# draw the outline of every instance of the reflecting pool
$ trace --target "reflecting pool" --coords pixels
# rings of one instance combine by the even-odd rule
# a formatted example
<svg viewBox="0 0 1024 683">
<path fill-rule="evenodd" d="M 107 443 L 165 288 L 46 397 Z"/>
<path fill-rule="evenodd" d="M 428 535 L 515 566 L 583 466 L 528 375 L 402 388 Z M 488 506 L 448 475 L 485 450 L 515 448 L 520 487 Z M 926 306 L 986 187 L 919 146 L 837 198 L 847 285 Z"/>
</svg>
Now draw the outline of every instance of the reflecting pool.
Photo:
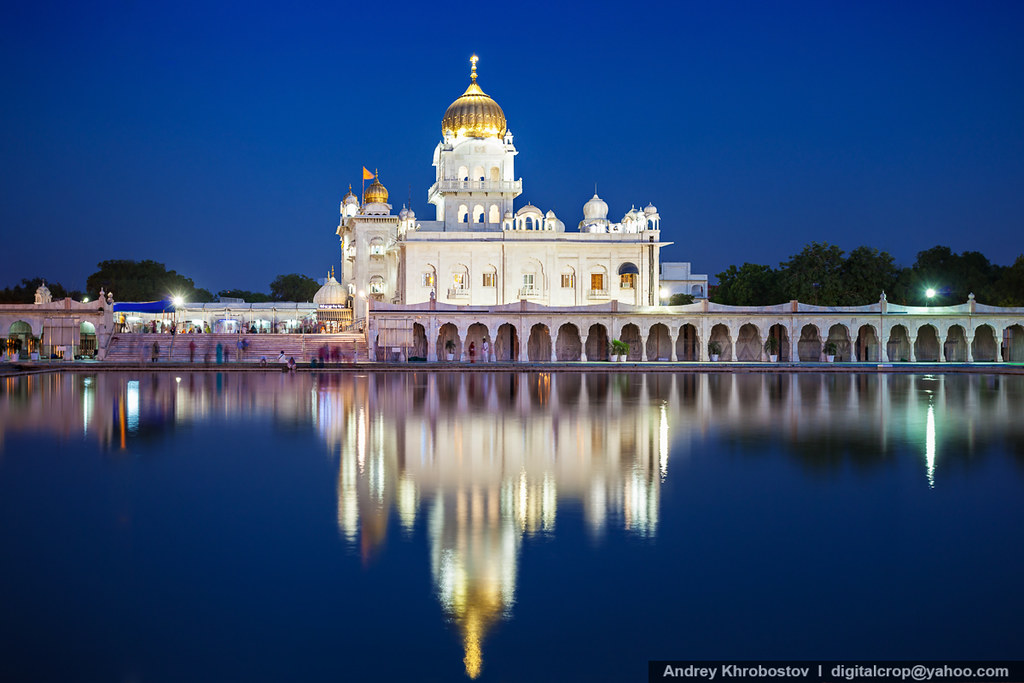
<svg viewBox="0 0 1024 683">
<path fill-rule="evenodd" d="M 645 680 L 647 659 L 1014 659 L 1024 657 L 1019 624 L 1024 605 L 1019 569 L 1024 565 L 1024 377 L 983 375 L 444 373 L 325 374 L 140 372 L 47 374 L 0 379 L 0 643 L 0 680 L 66 681 Z"/>
</svg>

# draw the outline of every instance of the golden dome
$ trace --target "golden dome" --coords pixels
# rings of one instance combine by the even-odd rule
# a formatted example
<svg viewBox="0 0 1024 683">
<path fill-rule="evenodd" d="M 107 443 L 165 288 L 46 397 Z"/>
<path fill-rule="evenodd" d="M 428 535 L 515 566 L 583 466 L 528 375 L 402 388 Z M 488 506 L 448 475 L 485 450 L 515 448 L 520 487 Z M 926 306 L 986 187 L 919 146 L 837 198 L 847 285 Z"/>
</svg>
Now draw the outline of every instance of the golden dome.
<svg viewBox="0 0 1024 683">
<path fill-rule="evenodd" d="M 506 118 L 500 106 L 477 85 L 476 63 L 478 59 L 474 54 L 471 59 L 472 66 L 471 75 L 471 83 L 463 94 L 449 106 L 442 120 L 442 135 L 460 135 L 468 137 L 483 138 L 491 137 L 501 139 L 506 131 Z"/>
<path fill-rule="evenodd" d="M 373 183 L 365 189 L 363 200 L 364 204 L 377 203 L 386 204 L 388 199 L 388 190 L 379 182 L 379 174 L 375 172 L 375 178 Z"/>
</svg>

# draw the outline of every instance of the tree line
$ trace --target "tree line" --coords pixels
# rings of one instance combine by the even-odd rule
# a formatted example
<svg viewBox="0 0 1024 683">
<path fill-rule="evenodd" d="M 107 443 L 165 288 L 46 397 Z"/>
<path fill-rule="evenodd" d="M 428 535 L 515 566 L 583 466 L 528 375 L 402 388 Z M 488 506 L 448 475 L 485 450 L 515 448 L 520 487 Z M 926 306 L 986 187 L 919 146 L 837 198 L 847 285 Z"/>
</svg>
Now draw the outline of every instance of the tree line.
<svg viewBox="0 0 1024 683">
<path fill-rule="evenodd" d="M 278 275 L 269 285 L 269 294 L 239 289 L 223 289 L 215 295 L 205 288 L 196 287 L 193 280 L 155 261 L 107 260 L 97 264 L 98 270 L 87 278 L 85 290 L 71 289 L 55 281 L 45 281 L 54 301 L 68 296 L 80 300 L 85 297 L 95 300 L 101 289 L 113 293 L 117 301 L 146 301 L 165 300 L 172 296 L 180 296 L 188 303 L 206 303 L 215 301 L 219 297 L 240 298 L 252 303 L 279 301 L 310 302 L 321 285 L 312 278 L 297 273 Z M 20 285 L 9 286 L 0 291 L 0 303 L 33 303 L 36 290 L 43 282 L 43 278 L 22 278 Z"/>
<path fill-rule="evenodd" d="M 918 253 L 915 263 L 908 267 L 900 267 L 889 253 L 865 246 L 858 247 L 847 254 L 836 245 L 814 242 L 776 267 L 747 263 L 738 267 L 733 265 L 716 276 L 718 284 L 709 289 L 710 301 L 721 304 L 762 306 L 782 303 L 795 299 L 803 303 L 829 306 L 840 305 L 864 305 L 877 302 L 883 290 L 890 302 L 906 305 L 949 305 L 966 302 L 971 292 L 979 303 L 1002 306 L 1024 306 L 1024 254 L 1009 266 L 994 265 L 980 252 L 968 251 L 956 254 L 947 246 L 937 246 Z M 930 299 L 927 294 L 930 289 L 934 293 Z"/>
</svg>

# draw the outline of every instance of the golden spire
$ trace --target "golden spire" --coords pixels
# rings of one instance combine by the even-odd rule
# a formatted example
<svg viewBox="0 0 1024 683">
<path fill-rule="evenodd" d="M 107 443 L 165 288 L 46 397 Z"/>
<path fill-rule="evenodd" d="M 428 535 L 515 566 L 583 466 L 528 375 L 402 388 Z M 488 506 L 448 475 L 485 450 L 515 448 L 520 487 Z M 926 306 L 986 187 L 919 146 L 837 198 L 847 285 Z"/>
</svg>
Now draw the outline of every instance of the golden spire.
<svg viewBox="0 0 1024 683">
<path fill-rule="evenodd" d="M 471 82 L 463 94 L 449 106 L 442 120 L 442 135 L 461 136 L 475 138 L 503 138 L 507 129 L 506 120 L 502 109 L 491 97 L 484 93 L 477 83 L 477 63 L 479 59 L 475 54 L 470 58 L 471 66 Z"/>
</svg>

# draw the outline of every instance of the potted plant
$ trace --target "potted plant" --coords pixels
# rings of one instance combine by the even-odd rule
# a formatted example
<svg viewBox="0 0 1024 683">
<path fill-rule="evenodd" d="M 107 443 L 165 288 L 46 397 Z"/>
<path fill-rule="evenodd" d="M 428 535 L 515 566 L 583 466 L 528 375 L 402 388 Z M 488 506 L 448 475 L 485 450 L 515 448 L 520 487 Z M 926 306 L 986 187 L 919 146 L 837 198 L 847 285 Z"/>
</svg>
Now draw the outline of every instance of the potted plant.
<svg viewBox="0 0 1024 683">
<path fill-rule="evenodd" d="M 707 347 L 709 356 L 711 361 L 714 362 L 720 361 L 719 360 L 721 352 L 721 344 L 717 341 L 709 341 Z"/>
<path fill-rule="evenodd" d="M 628 343 L 621 340 L 614 340 L 611 342 L 612 350 L 612 360 L 621 362 L 627 360 L 630 347 Z"/>
<path fill-rule="evenodd" d="M 447 355 L 447 361 L 453 361 L 456 348 L 456 345 L 453 339 L 448 339 L 445 343 L 445 348 Z"/>
<path fill-rule="evenodd" d="M 764 348 L 769 356 L 770 362 L 774 363 L 778 363 L 778 353 L 779 343 L 777 338 L 773 336 L 769 336 L 764 343 Z"/>
<path fill-rule="evenodd" d="M 28 344 L 30 359 L 34 361 L 38 361 L 40 356 L 39 355 L 39 347 L 40 341 L 38 337 L 30 336 L 28 340 Z"/>
<path fill-rule="evenodd" d="M 835 361 L 835 357 L 837 353 L 837 346 L 835 342 L 831 341 L 827 341 L 825 345 L 825 353 L 827 362 L 832 363 Z"/>
</svg>

